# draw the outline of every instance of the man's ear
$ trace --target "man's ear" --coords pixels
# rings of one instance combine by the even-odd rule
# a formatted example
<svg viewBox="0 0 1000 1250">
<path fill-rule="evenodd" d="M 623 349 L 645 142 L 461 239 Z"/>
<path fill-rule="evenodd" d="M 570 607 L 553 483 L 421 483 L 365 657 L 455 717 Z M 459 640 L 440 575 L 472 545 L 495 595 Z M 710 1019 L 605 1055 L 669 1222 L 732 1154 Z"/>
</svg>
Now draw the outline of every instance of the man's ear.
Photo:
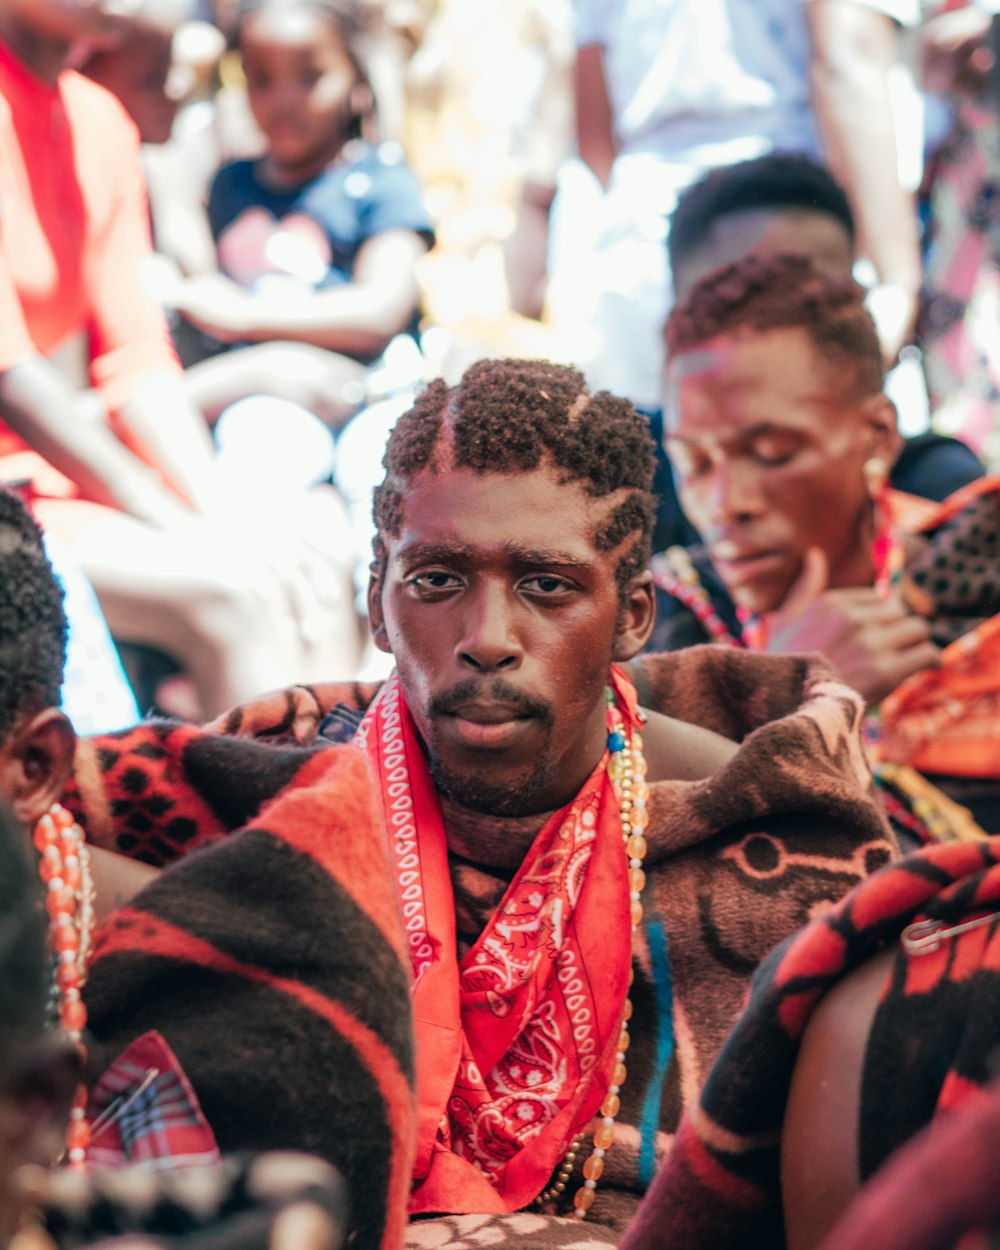
<svg viewBox="0 0 1000 1250">
<path fill-rule="evenodd" d="M 631 578 L 620 615 L 612 658 L 619 662 L 627 661 L 639 653 L 650 639 L 655 621 L 655 598 L 652 575 L 648 569 Z"/>
<path fill-rule="evenodd" d="M 72 770 L 76 741 L 75 731 L 66 716 L 56 708 L 49 708 L 15 725 L 0 757 L 0 785 L 7 796 L 13 815 L 23 826 L 31 828 L 61 797 Z"/>
<path fill-rule="evenodd" d="M 897 410 L 892 401 L 883 392 L 865 399 L 862 408 L 862 415 L 867 427 L 869 440 L 867 458 L 877 457 L 884 460 L 887 470 L 891 470 L 902 450 L 903 440 L 898 429 Z"/>
<path fill-rule="evenodd" d="M 382 589 L 381 580 L 378 576 L 377 571 L 373 568 L 370 574 L 367 596 L 369 621 L 373 640 L 379 650 L 391 654 L 392 649 L 388 639 L 381 602 Z"/>
</svg>

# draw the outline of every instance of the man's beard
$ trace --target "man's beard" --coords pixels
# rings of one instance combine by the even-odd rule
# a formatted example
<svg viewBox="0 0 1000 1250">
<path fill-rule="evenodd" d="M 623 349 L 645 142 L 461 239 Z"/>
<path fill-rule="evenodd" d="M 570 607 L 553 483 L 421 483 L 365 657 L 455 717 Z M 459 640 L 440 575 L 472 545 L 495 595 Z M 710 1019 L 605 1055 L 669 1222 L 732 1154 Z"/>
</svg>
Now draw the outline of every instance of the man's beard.
<svg viewBox="0 0 1000 1250">
<path fill-rule="evenodd" d="M 552 771 L 546 755 L 538 757 L 529 775 L 521 782 L 492 782 L 486 769 L 474 776 L 456 776 L 431 755 L 429 762 L 430 771 L 436 787 L 440 792 L 460 805 L 480 813 L 499 816 L 528 816 L 545 808 L 538 800 L 552 782 Z"/>
<path fill-rule="evenodd" d="M 432 717 L 453 713 L 464 703 L 478 696 L 509 705 L 517 711 L 537 719 L 545 728 L 545 738 L 522 779 L 493 780 L 490 775 L 489 757 L 484 758 L 482 771 L 457 775 L 439 760 L 431 742 L 427 744 L 428 764 L 436 788 L 450 799 L 476 812 L 500 816 L 525 816 L 544 809 L 538 799 L 552 783 L 553 773 L 550 757 L 550 735 L 554 717 L 551 706 L 543 701 L 530 698 L 500 678 L 487 682 L 470 678 L 433 699 L 429 710 Z"/>
</svg>

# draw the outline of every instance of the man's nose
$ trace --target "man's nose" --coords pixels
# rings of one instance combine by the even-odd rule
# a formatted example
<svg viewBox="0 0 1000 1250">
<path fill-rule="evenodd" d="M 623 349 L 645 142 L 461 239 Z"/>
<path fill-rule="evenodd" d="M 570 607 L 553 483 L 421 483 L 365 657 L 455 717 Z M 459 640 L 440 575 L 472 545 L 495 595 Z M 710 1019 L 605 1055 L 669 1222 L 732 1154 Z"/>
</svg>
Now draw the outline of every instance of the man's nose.
<svg viewBox="0 0 1000 1250">
<path fill-rule="evenodd" d="M 523 651 L 515 626 L 516 606 L 508 588 L 498 583 L 486 582 L 468 597 L 461 638 L 456 649 L 460 663 L 477 671 L 486 672 L 518 668 L 523 656 Z"/>
<path fill-rule="evenodd" d="M 707 493 L 712 522 L 716 525 L 727 522 L 748 520 L 760 514 L 763 509 L 763 497 L 753 466 L 737 462 L 725 461 L 715 466 L 710 476 Z"/>
</svg>

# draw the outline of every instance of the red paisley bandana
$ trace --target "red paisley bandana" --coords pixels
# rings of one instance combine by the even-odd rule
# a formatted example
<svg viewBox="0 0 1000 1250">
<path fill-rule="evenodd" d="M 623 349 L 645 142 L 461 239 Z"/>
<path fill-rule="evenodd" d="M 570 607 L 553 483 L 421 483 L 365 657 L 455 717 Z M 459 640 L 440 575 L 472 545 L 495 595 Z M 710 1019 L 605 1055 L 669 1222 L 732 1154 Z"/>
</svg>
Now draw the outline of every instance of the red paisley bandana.
<svg viewBox="0 0 1000 1250">
<path fill-rule="evenodd" d="M 573 1139 L 599 1109 L 613 1070 L 630 965 L 629 893 L 618 806 L 607 771 L 606 752 L 574 801 L 546 822 L 479 939 L 460 962 L 457 956 L 455 915 L 443 822 L 435 789 L 398 681 L 395 677 L 386 684 L 361 726 L 356 741 L 367 752 L 379 784 L 414 974 L 413 1000 L 417 1043 L 419 1134 L 410 1212 L 489 1213 L 521 1209 L 540 1193 Z M 627 730 L 639 726 L 634 687 L 613 667 L 611 681 Z"/>
</svg>

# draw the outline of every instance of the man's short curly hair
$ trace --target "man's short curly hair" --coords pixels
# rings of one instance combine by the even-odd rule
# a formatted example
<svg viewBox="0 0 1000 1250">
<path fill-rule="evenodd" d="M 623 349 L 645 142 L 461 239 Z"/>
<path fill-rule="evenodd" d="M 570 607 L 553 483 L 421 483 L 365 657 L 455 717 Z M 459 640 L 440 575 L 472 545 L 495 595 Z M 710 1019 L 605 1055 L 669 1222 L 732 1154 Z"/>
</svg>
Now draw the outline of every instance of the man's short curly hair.
<svg viewBox="0 0 1000 1250">
<path fill-rule="evenodd" d="M 676 274 L 692 254 L 710 246 L 714 228 L 719 221 L 736 214 L 759 210 L 782 212 L 797 210 L 820 214 L 836 222 L 843 230 L 853 249 L 856 237 L 855 221 L 846 193 L 824 166 L 801 154 L 786 152 L 773 152 L 753 159 L 715 168 L 683 191 L 671 216 L 667 244 L 671 270 Z"/>
<path fill-rule="evenodd" d="M 65 657 L 66 620 L 63 608 L 63 594 L 46 555 L 40 530 L 17 495 L 0 487 L 0 739 L 6 736 L 20 715 L 58 704 Z"/>
<path fill-rule="evenodd" d="M 527 473 L 551 464 L 566 483 L 579 482 L 593 499 L 620 495 L 593 539 L 599 551 L 614 551 L 633 536 L 616 569 L 616 581 L 623 596 L 632 578 L 645 567 L 649 558 L 654 506 L 652 493 L 653 445 L 645 420 L 625 401 L 606 392 L 588 393 L 583 376 L 575 369 L 543 360 L 486 360 L 469 367 L 458 385 L 450 389 L 441 381 L 431 383 L 408 412 L 399 419 L 389 439 L 383 461 L 387 474 L 374 495 L 375 545 L 374 571 L 380 583 L 387 567 L 387 541 L 399 534 L 407 489 L 418 473 L 468 468 L 482 475 Z"/>
<path fill-rule="evenodd" d="M 864 289 L 852 280 L 835 278 L 819 272 L 808 258 L 798 255 L 750 256 L 705 276 L 672 312 L 665 327 L 668 359 L 707 343 L 718 335 L 795 328 L 805 331 L 819 354 L 841 372 L 849 367 L 860 390 L 866 395 L 879 393 L 883 382 L 883 359 L 875 326 L 864 304 Z"/>
</svg>

